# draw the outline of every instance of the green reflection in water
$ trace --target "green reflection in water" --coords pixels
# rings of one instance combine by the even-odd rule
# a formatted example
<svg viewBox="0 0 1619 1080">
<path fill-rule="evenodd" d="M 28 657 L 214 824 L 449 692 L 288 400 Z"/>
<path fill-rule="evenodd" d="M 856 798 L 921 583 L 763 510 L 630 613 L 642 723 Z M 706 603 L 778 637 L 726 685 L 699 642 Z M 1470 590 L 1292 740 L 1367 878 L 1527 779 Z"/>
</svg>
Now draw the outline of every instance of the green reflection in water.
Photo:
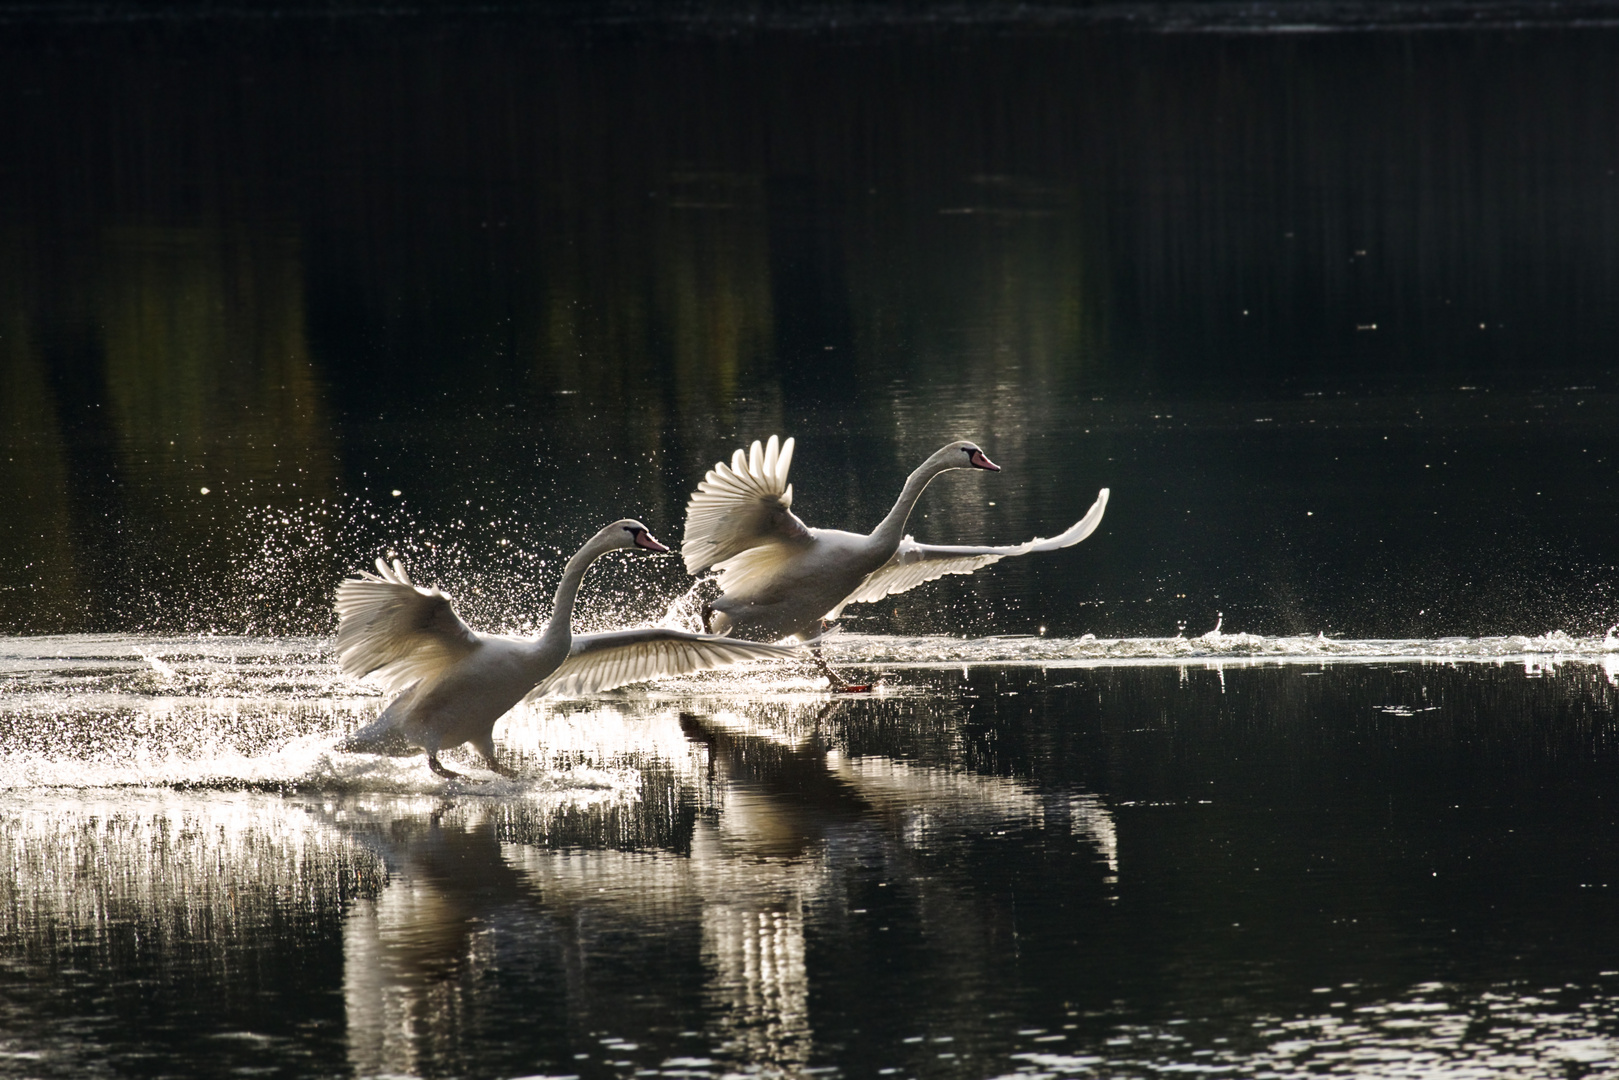
<svg viewBox="0 0 1619 1080">
<path fill-rule="evenodd" d="M 4 418 L 13 434 L 2 469 L 14 474 L 20 511 L 8 527 L 16 541 L 0 559 L 0 620 L 35 631 L 83 626 L 89 621 L 188 628 L 309 626 L 314 583 L 332 577 L 331 526 L 325 515 L 339 487 L 333 427 L 306 337 L 301 246 L 291 237 L 234 226 L 148 226 L 110 227 L 75 257 L 89 267 L 89 287 L 0 312 L 5 360 Z M 51 381 L 69 379 L 34 320 L 89 358 L 68 402 L 55 401 Z"/>
<path fill-rule="evenodd" d="M 72 542 L 70 467 L 47 368 L 28 309 L 28 283 L 34 278 L 21 263 L 22 246 L 14 236 L 0 239 L 0 428 L 12 433 L 0 451 L 0 490 L 7 493 L 5 513 L 0 514 L 0 626 L 55 630 L 69 626 L 82 597 L 79 550 Z"/>
<path fill-rule="evenodd" d="M 96 317 L 102 336 L 108 400 L 126 469 L 158 490 L 187 491 L 198 476 L 218 489 L 245 483 L 280 487 L 283 496 L 264 495 L 271 501 L 329 495 L 333 489 L 329 427 L 305 337 L 302 266 L 297 241 L 235 229 L 155 227 L 110 229 Z"/>
<path fill-rule="evenodd" d="M 680 410 L 728 410 L 743 373 L 769 356 L 774 332 L 766 212 L 762 179 L 745 175 L 677 173 L 670 177 L 663 197 L 605 221 L 563 195 L 561 235 L 545 247 L 555 253 L 541 306 L 545 320 L 535 371 L 544 389 L 570 390 L 598 398 L 623 398 L 641 388 L 636 384 L 663 368 Z"/>
<path fill-rule="evenodd" d="M 1110 483 L 1104 465 L 1085 458 L 1054 463 L 1051 440 L 1074 428 L 1073 395 L 1100 363 L 1106 330 L 1104 281 L 1090 271 L 1099 234 L 1084 195 L 1075 188 L 1011 176 L 983 175 L 938 196 L 923 221 L 889 207 L 873 212 L 848 259 L 856 353 L 873 364 L 866 393 L 880 397 L 892 411 L 892 469 L 901 477 L 941 442 L 957 437 L 980 438 L 1016 480 L 949 477 L 929 490 L 911 525 L 917 535 L 938 542 L 1007 542 L 1032 526 L 1049 534 L 1078 519 L 1096 488 Z M 1069 483 L 1036 471 L 1066 464 Z M 1052 500 L 1059 487 L 1066 496 L 1077 482 L 1083 498 Z M 897 481 L 886 497 L 898 496 Z"/>
</svg>

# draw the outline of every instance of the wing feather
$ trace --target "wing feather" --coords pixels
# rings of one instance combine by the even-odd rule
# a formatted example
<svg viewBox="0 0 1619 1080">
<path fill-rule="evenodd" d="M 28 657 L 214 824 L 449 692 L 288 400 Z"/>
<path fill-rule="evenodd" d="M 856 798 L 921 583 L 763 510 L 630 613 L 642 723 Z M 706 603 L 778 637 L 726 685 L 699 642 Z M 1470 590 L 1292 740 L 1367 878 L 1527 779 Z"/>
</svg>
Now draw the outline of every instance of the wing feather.
<svg viewBox="0 0 1619 1080">
<path fill-rule="evenodd" d="M 906 536 L 893 557 L 870 575 L 829 614 L 828 618 L 837 618 L 847 604 L 873 602 L 949 574 L 967 574 L 1006 557 L 1057 550 L 1077 544 L 1093 533 L 1103 519 L 1111 490 L 1103 488 L 1085 516 L 1064 532 L 1052 538 L 1035 538 L 1022 544 L 1001 546 L 931 545 L 917 543 L 912 536 Z"/>
<path fill-rule="evenodd" d="M 796 646 L 780 646 L 698 634 L 663 628 L 651 628 L 576 635 L 566 661 L 530 693 L 529 699 L 547 696 L 585 696 L 623 685 L 756 660 L 793 658 Z"/>
<path fill-rule="evenodd" d="M 363 571 L 339 584 L 334 607 L 340 619 L 335 640 L 341 668 L 349 676 L 373 678 L 391 692 L 424 680 L 433 678 L 471 653 L 478 643 L 475 635 L 458 616 L 449 597 L 438 589 L 424 589 L 413 584 L 398 560 L 390 565 L 378 558 L 376 575 Z"/>
<path fill-rule="evenodd" d="M 928 546 L 916 543 L 912 537 L 906 536 L 892 560 L 864 579 L 854 591 L 827 614 L 829 620 L 837 619 L 848 604 L 874 602 L 887 596 L 905 592 L 926 582 L 948 575 L 965 575 L 1005 558 L 1005 554 L 983 554 L 950 558 L 935 558 L 917 561 Z M 909 556 L 913 561 L 904 561 Z"/>
<path fill-rule="evenodd" d="M 736 450 L 729 465 L 721 462 L 708 472 L 688 502 L 682 553 L 689 574 L 700 573 L 758 545 L 808 539 L 807 527 L 791 512 L 793 493 L 787 480 L 794 449 L 794 438 L 782 442 L 773 434 L 765 445 L 756 440 L 748 451 Z"/>
</svg>

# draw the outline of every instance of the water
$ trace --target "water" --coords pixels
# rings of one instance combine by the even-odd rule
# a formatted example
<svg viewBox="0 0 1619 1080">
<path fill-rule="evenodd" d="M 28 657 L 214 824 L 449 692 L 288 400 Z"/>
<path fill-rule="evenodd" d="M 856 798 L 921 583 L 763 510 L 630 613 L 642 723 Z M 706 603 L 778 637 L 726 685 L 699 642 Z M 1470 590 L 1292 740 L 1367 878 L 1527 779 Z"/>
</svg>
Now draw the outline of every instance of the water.
<svg viewBox="0 0 1619 1080">
<path fill-rule="evenodd" d="M 113 5 L 0 12 L 0 802 L 0 1076 L 1141 1076 L 1145 1075 L 1618 1076 L 1619 486 L 1619 119 L 1614 8 L 1597 2 L 1550 13 L 1501 4 L 950 8 L 934 6 L 487 9 Z M 974 437 L 1006 471 L 939 479 L 910 523 L 923 542 L 1014 542 L 1066 528 L 1109 486 L 1109 515 L 1085 543 L 851 608 L 827 651 L 874 692 L 836 697 L 791 663 L 519 707 L 495 728 L 508 779 L 453 751 L 465 780 L 440 780 L 421 761 L 336 750 L 384 701 L 337 671 L 330 645 L 334 584 L 380 555 L 400 558 L 481 630 L 535 631 L 566 557 L 604 522 L 632 514 L 678 545 L 685 498 L 714 461 L 771 432 L 798 437 L 794 506 L 811 525 L 869 529 L 917 462 L 950 438 Z M 692 584 L 675 557 L 608 557 L 586 578 L 578 628 L 656 622 Z"/>
<path fill-rule="evenodd" d="M 336 675 L 321 640 L 106 637 L 12 639 L 5 648 L 0 768 L 6 1076 L 205 1075 L 248 1069 L 276 1075 L 713 1075 L 831 1070 L 866 1075 L 1132 1075 L 1160 1071 L 1559 1076 L 1608 1074 L 1619 1029 L 1619 834 L 1618 643 L 1599 639 L 1331 643 L 1346 664 L 1308 640 L 1001 641 L 989 663 L 979 641 L 843 638 L 833 657 L 883 678 L 874 695 L 826 696 L 805 669 L 691 679 L 593 700 L 519 707 L 496 731 L 520 777 L 439 781 L 420 760 L 343 754 L 332 749 L 378 702 Z"/>
</svg>

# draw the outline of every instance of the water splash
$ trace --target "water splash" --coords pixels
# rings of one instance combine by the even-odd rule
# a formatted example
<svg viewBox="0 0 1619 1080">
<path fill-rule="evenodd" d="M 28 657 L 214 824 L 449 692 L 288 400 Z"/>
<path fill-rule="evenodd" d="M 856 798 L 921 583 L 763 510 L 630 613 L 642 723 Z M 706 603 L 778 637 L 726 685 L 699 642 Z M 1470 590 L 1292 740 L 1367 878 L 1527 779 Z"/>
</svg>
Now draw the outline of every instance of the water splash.
<svg viewBox="0 0 1619 1080">
<path fill-rule="evenodd" d="M 415 794 L 454 792 L 499 799 L 600 791 L 627 793 L 638 789 L 640 762 L 653 760 L 696 769 L 678 716 L 689 709 L 774 726 L 791 742 L 813 729 L 817 711 L 834 701 L 808 663 L 773 664 L 664 680 L 581 701 L 546 702 L 514 709 L 496 729 L 504 752 L 520 765 L 520 779 L 503 781 L 474 766 L 471 779 L 448 788 L 423 767 L 419 756 L 395 758 L 339 752 L 336 743 L 380 712 L 384 700 L 378 688 L 342 676 L 325 638 L 153 638 L 106 635 L 0 639 L 0 791 L 78 788 L 178 788 Z M 825 642 L 832 663 L 878 673 L 877 701 L 933 692 L 903 671 L 997 665 L 1055 667 L 1202 665 L 1221 671 L 1232 665 L 1415 662 L 1513 664 L 1536 676 L 1568 664 L 1593 666 L 1610 684 L 1619 685 L 1619 654 L 1613 634 L 1580 638 L 1561 633 L 1480 638 L 1341 640 L 1320 635 L 1281 637 L 1215 630 L 1194 638 L 912 637 L 837 633 Z"/>
</svg>

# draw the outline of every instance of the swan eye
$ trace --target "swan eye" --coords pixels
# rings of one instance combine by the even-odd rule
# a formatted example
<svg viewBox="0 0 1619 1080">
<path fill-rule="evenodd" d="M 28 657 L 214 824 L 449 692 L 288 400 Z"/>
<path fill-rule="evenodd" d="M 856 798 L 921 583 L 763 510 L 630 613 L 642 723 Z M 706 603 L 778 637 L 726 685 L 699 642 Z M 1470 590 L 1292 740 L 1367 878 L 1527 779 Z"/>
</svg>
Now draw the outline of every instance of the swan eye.
<svg viewBox="0 0 1619 1080">
<path fill-rule="evenodd" d="M 968 462 L 970 467 L 992 471 L 1000 472 L 1000 467 L 994 464 L 978 447 L 970 445 L 963 448 L 968 456 Z"/>
</svg>

